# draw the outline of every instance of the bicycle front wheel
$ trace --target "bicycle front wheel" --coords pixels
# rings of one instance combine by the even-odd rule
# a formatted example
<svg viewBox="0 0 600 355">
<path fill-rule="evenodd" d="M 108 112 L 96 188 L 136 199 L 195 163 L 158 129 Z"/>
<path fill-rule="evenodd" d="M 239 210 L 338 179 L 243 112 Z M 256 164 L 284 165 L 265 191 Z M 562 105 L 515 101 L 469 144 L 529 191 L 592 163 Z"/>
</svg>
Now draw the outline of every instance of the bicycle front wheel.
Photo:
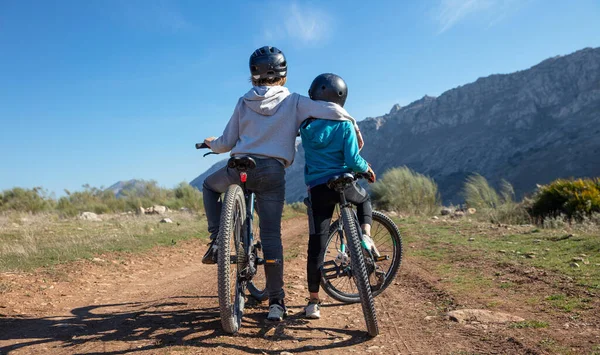
<svg viewBox="0 0 600 355">
<path fill-rule="evenodd" d="M 373 337 L 379 334 L 378 324 L 376 314 L 374 298 L 371 292 L 371 287 L 363 253 L 362 247 L 357 228 L 357 222 L 354 215 L 354 211 L 347 206 L 342 209 L 342 217 L 344 226 L 344 230 L 350 255 L 353 279 L 356 285 L 367 327 L 368 334 Z"/>
<path fill-rule="evenodd" d="M 219 233 L 217 237 L 218 249 L 217 263 L 218 267 L 218 293 L 221 322 L 224 331 L 231 334 L 236 333 L 240 328 L 245 303 L 244 293 L 246 282 L 240 279 L 239 272 L 244 269 L 244 264 L 247 259 L 245 253 L 244 241 L 246 210 L 244 196 L 241 186 L 231 185 L 226 192 L 223 198 Z"/>
<path fill-rule="evenodd" d="M 371 290 L 374 297 L 378 295 L 388 287 L 397 274 L 402 261 L 403 249 L 401 236 L 397 226 L 391 219 L 382 213 L 377 211 L 373 211 L 373 222 L 371 228 L 371 237 L 380 254 L 386 258 L 380 261 L 366 260 L 371 286 Z M 328 295 L 338 301 L 346 303 L 357 303 L 361 300 L 349 274 L 343 273 L 331 278 L 322 275 L 321 280 L 321 286 Z M 330 227 L 323 263 L 327 268 L 333 266 L 333 261 L 340 252 L 339 247 L 336 243 L 337 240 L 340 220 L 336 220 Z M 384 273 L 384 279 L 383 284 L 377 276 L 375 270 L 380 271 Z"/>
</svg>

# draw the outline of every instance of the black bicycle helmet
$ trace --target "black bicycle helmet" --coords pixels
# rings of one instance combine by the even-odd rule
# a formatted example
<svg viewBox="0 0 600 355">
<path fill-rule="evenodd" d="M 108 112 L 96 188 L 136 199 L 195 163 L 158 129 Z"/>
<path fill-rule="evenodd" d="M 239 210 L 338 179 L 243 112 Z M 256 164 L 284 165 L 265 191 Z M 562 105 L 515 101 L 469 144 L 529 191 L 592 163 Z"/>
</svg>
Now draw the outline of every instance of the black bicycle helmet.
<svg viewBox="0 0 600 355">
<path fill-rule="evenodd" d="M 284 78 L 287 74 L 287 63 L 284 55 L 277 47 L 265 46 L 254 51 L 250 58 L 249 63 L 252 79 L 256 80 L 268 78 Z"/>
<path fill-rule="evenodd" d="M 308 92 L 310 98 L 314 100 L 318 100 L 332 102 L 339 104 L 340 106 L 344 106 L 347 97 L 348 91 L 346 83 L 340 76 L 329 73 L 318 75 L 313 81 Z"/>
</svg>

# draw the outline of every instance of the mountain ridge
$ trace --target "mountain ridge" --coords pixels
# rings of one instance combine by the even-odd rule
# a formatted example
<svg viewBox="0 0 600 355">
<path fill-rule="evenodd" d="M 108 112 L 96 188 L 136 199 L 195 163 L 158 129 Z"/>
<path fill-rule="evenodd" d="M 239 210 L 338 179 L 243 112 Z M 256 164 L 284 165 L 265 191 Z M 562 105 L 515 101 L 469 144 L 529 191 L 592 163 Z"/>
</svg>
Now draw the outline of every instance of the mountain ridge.
<svg viewBox="0 0 600 355">
<path fill-rule="evenodd" d="M 507 74 L 493 74 L 446 91 L 437 97 L 427 95 L 403 107 L 397 104 L 385 115 L 367 118 L 358 123 L 366 143 L 362 154 L 380 176 L 389 168 L 405 165 L 416 171 L 430 176 L 437 181 L 444 203 L 461 203 L 460 190 L 465 178 L 474 173 L 479 173 L 496 185 L 504 178 L 513 184 L 518 197 L 532 191 L 537 183 L 546 183 L 560 177 L 600 176 L 600 170 L 600 106 L 600 48 L 585 48 L 570 54 L 549 58 L 527 69 Z M 286 198 L 288 202 L 299 201 L 306 194 L 302 176 L 304 161 L 303 151 L 300 144 L 294 164 L 286 170 Z M 191 183 L 201 189 L 201 183 L 207 174 L 202 174 Z M 225 165 L 223 160 L 208 170 L 213 171 Z"/>
</svg>

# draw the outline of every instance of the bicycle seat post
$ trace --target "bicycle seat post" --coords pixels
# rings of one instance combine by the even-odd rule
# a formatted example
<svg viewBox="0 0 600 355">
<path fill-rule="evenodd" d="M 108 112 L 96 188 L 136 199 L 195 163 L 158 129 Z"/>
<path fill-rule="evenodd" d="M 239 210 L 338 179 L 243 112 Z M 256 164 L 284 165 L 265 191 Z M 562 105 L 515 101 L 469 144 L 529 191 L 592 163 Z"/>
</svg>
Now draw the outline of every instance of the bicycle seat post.
<svg viewBox="0 0 600 355">
<path fill-rule="evenodd" d="M 327 183 L 327 186 L 331 189 L 339 193 L 340 195 L 340 207 L 347 207 L 348 203 L 345 196 L 344 192 L 346 188 L 352 184 L 355 179 L 354 175 L 349 173 L 344 173 L 344 174 L 332 177 Z"/>
</svg>

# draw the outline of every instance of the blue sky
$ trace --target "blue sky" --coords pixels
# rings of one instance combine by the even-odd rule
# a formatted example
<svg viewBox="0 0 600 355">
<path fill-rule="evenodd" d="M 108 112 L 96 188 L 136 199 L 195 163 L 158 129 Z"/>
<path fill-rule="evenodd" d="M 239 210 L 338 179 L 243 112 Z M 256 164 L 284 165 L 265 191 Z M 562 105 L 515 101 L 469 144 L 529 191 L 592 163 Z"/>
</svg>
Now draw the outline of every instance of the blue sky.
<svg viewBox="0 0 600 355">
<path fill-rule="evenodd" d="M 416 1 L 230 1 L 224 2 L 147 0 L 59 1 L 0 0 L 0 189 L 41 186 L 61 196 L 63 189 L 78 190 L 85 182 L 97 187 L 132 178 L 154 179 L 167 188 L 194 178 L 223 156 L 203 159 L 192 143 L 222 132 L 239 97 L 249 89 L 248 58 L 255 48 L 268 44 L 282 48 L 289 62 L 288 88 L 305 95 L 312 78 L 323 72 L 334 72 L 344 77 L 349 86 L 348 111 L 358 119 L 387 113 L 394 103 L 405 105 L 427 94 L 433 96 L 486 75 L 523 70 L 549 57 L 566 54 L 587 47 L 600 47 L 600 0 L 438 0 Z"/>
</svg>

